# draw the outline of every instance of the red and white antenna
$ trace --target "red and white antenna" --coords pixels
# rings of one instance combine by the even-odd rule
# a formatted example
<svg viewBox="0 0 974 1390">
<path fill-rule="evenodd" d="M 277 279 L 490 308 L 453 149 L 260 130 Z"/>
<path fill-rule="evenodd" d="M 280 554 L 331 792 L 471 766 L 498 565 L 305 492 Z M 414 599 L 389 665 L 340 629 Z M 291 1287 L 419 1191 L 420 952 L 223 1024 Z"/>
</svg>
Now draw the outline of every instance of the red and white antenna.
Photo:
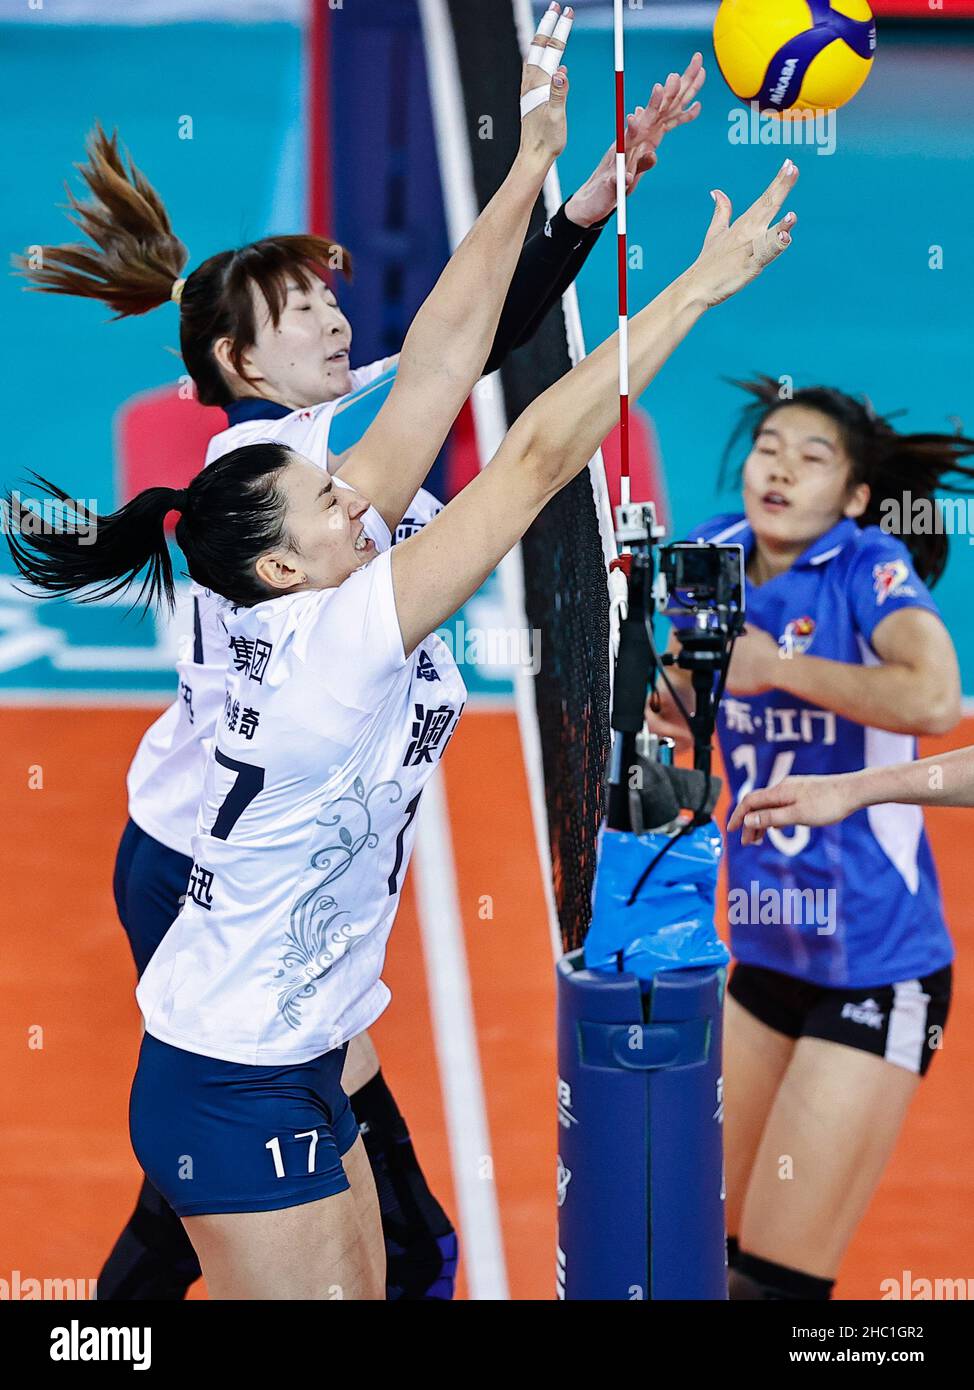
<svg viewBox="0 0 974 1390">
<path fill-rule="evenodd" d="M 628 505 L 631 499 L 630 479 L 628 313 L 628 255 L 626 205 L 626 122 L 624 52 L 623 0 L 614 0 L 615 105 L 616 123 L 616 209 L 618 257 L 619 372 L 620 418 L 620 500 L 622 505 Z"/>
</svg>

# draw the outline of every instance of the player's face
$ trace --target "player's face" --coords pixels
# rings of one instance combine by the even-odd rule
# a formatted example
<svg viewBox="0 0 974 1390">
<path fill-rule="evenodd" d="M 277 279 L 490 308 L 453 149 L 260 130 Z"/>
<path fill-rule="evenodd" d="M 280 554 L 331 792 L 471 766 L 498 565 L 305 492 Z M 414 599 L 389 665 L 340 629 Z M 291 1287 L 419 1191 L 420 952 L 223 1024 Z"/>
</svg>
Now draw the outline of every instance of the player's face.
<svg viewBox="0 0 974 1390">
<path fill-rule="evenodd" d="M 787 405 L 773 412 L 763 423 L 744 466 L 743 489 L 745 512 L 759 543 L 777 549 L 791 550 L 798 554 L 838 522 L 841 517 L 860 515 L 869 501 L 866 486 L 849 489 L 852 462 L 844 446 L 838 425 L 826 414 L 802 405 Z"/>
<path fill-rule="evenodd" d="M 364 536 L 363 519 L 370 503 L 354 490 L 337 485 L 328 474 L 305 458 L 296 455 L 280 476 L 278 484 L 287 501 L 285 527 L 292 544 L 289 549 L 274 552 L 258 561 L 258 572 L 264 580 L 282 592 L 335 587 L 376 556 L 375 543 Z"/>
<path fill-rule="evenodd" d="M 261 395 L 294 409 L 311 406 L 345 395 L 352 389 L 350 367 L 351 326 L 341 311 L 334 295 L 325 282 L 312 275 L 306 291 L 293 279 L 288 280 L 286 301 L 277 326 L 273 324 L 267 304 L 260 292 L 252 287 L 257 328 L 256 341 L 242 361 L 253 388 Z"/>
</svg>

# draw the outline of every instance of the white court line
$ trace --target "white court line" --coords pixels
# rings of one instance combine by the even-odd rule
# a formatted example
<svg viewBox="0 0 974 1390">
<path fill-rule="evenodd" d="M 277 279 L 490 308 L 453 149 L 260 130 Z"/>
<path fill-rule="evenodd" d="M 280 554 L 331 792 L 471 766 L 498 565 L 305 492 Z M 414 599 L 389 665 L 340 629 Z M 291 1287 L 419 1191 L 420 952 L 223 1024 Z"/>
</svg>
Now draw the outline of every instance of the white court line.
<svg viewBox="0 0 974 1390">
<path fill-rule="evenodd" d="M 443 775 L 439 768 L 426 784 L 419 814 L 413 864 L 436 1051 L 444 1099 L 453 1173 L 459 1211 L 460 1245 L 471 1300 L 507 1300 L 509 1295 L 485 1101 Z"/>
<path fill-rule="evenodd" d="M 465 1246 L 468 1282 L 472 1299 L 505 1299 L 509 1298 L 495 1183 L 479 1176 L 478 1165 L 491 1151 L 451 845 L 445 792 L 438 773 L 427 786 L 419 819 L 416 846 L 418 894 L 436 1046 L 447 1111 L 448 1132 L 459 1210 L 461 1247 Z M 420 12 L 443 195 L 451 246 L 454 250 L 478 216 L 453 34 L 445 0 L 420 0 Z M 491 458 L 506 431 L 499 385 L 489 377 L 475 388 L 473 408 L 480 461 Z"/>
<path fill-rule="evenodd" d="M 105 708 L 129 709 L 137 708 L 162 712 L 174 701 L 171 693 L 143 691 L 120 691 L 116 689 L 69 689 L 25 687 L 0 689 L 0 708 L 62 708 L 66 709 Z"/>
</svg>

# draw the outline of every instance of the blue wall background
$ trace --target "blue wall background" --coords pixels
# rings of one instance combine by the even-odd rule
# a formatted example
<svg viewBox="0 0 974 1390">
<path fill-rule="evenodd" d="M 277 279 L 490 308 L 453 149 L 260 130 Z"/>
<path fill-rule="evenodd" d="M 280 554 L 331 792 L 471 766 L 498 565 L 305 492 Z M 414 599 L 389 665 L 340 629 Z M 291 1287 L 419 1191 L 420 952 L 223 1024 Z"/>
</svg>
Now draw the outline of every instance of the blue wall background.
<svg viewBox="0 0 974 1390">
<path fill-rule="evenodd" d="M 881 31 L 878 63 L 860 96 L 838 116 L 838 150 L 829 158 L 798 148 L 802 175 L 793 202 L 802 222 L 789 256 L 757 285 L 707 318 L 662 372 L 643 400 L 657 423 L 677 530 L 735 502 L 715 489 L 719 460 L 736 415 L 737 393 L 720 379 L 757 369 L 866 392 L 881 412 L 907 406 L 911 428 L 947 428 L 955 415 L 974 433 L 971 325 L 974 314 L 974 192 L 969 173 L 974 150 L 974 32 Z M 0 204 L 0 243 L 11 253 L 34 243 L 66 239 L 62 186 L 95 118 L 119 127 L 124 141 L 163 194 L 194 264 L 221 246 L 303 226 L 305 201 L 300 32 L 290 25 L 173 24 L 152 29 L 26 24 L 1 25 L 8 195 Z M 9 397 L 0 483 L 14 484 L 30 466 L 50 474 L 76 495 L 114 502 L 113 417 L 117 406 L 135 393 L 178 379 L 176 314 L 162 309 L 142 319 L 111 324 L 100 305 L 24 293 L 14 277 L 0 276 L 3 368 Z M 783 148 L 736 146 L 727 141 L 728 111 L 737 104 L 722 82 L 704 32 L 631 30 L 627 42 L 628 101 L 644 101 L 653 83 L 702 47 L 710 68 L 701 120 L 667 139 L 662 159 L 630 204 L 631 241 L 643 247 L 644 268 L 629 275 L 632 308 L 639 309 L 694 257 L 710 217 L 709 189 L 721 184 L 740 210 L 770 179 L 786 152 Z M 163 634 L 110 608 L 28 604 L 11 593 L 5 546 L 0 549 L 0 692 L 50 687 L 165 692 L 173 685 Z M 565 195 L 587 174 L 613 136 L 611 34 L 579 27 L 572 39 L 571 137 L 560 167 Z M 974 629 L 966 601 L 974 554 L 961 536 L 937 593 L 961 653 L 966 689 L 974 692 Z M 610 229 L 578 282 L 589 348 L 615 328 L 615 248 Z M 93 646 L 66 660 L 29 659 L 31 631 L 52 629 L 73 649 Z M 131 647 L 131 658 L 99 668 L 97 650 Z M 928 269 L 929 246 L 943 246 L 944 270 Z M 193 117 L 193 140 L 179 140 L 180 117 Z"/>
<path fill-rule="evenodd" d="M 7 195 L 0 203 L 0 243 L 8 255 L 34 244 L 77 239 L 60 208 L 66 178 L 80 191 L 72 165 L 82 158 L 84 137 L 97 119 L 120 130 L 123 142 L 161 193 L 193 266 L 218 249 L 268 232 L 300 230 L 305 210 L 300 33 L 293 25 L 175 24 L 152 28 L 48 25 L 39 22 L 0 26 L 0 49 L 3 53 Z M 0 277 L 4 377 L 12 400 L 6 414 L 0 483 L 14 487 L 30 467 L 56 480 L 73 496 L 96 499 L 104 510 L 115 502 L 113 419 L 118 406 L 137 392 L 176 382 L 181 372 L 176 311 L 163 307 L 144 317 L 113 323 L 102 305 L 25 292 L 19 279 L 5 274 Z M 13 573 L 5 545 L 0 548 L 0 692 L 58 689 L 170 692 L 174 633 L 163 625 L 124 617 L 125 606 L 36 603 L 18 597 L 1 577 Z M 193 139 L 179 139 L 180 120 L 191 116 Z"/>
</svg>

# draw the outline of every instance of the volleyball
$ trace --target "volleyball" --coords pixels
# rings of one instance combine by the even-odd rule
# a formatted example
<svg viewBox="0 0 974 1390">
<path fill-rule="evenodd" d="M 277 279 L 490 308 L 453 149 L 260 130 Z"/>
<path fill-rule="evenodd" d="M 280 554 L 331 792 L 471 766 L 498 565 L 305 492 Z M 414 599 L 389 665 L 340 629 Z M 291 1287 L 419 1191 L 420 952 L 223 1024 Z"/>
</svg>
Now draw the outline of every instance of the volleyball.
<svg viewBox="0 0 974 1390">
<path fill-rule="evenodd" d="M 876 45 L 876 25 L 867 0 L 760 0 L 722 0 L 714 25 L 714 49 L 720 69 L 731 90 L 743 101 L 757 103 L 761 110 L 779 113 L 834 109 L 847 103 L 860 90 L 871 68 Z"/>
</svg>

